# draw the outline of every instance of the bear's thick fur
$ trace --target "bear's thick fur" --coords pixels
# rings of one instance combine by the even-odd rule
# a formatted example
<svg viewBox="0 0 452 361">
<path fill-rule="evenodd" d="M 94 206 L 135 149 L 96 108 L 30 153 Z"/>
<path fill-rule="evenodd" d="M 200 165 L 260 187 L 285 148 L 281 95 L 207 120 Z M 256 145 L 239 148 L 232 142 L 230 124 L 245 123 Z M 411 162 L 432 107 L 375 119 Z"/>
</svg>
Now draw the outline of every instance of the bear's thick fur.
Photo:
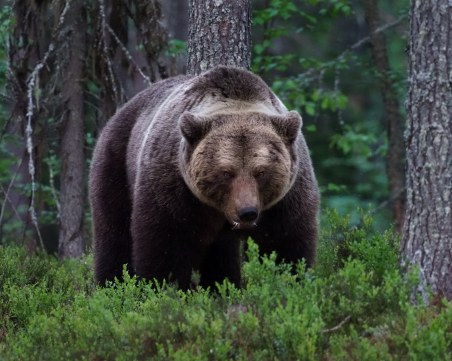
<svg viewBox="0 0 452 361">
<path fill-rule="evenodd" d="M 277 252 L 279 258 L 293 263 L 305 257 L 308 267 L 315 259 L 319 194 L 308 151 L 301 129 L 301 119 L 297 112 L 289 112 L 261 79 L 248 71 L 229 67 L 217 67 L 196 77 L 179 76 L 156 83 L 124 105 L 106 125 L 96 145 L 92 162 L 89 185 L 94 231 L 95 278 L 100 283 L 122 277 L 123 264 L 127 264 L 130 272 L 147 279 L 175 281 L 183 289 L 190 287 L 192 270 L 200 271 L 202 286 L 212 286 L 226 278 L 240 287 L 240 241 L 250 236 L 258 243 L 263 253 Z"/>
</svg>

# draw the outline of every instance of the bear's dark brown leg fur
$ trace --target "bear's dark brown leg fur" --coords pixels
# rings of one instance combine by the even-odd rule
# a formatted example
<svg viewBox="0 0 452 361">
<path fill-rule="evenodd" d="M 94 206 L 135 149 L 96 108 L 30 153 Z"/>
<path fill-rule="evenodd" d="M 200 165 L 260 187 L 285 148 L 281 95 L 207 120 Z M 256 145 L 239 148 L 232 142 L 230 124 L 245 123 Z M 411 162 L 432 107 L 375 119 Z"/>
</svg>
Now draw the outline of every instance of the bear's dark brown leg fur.
<svg viewBox="0 0 452 361">
<path fill-rule="evenodd" d="M 107 147 L 102 150 L 110 155 L 108 156 L 98 156 L 96 166 L 92 168 L 91 179 L 102 179 L 104 183 L 93 184 L 91 196 L 92 215 L 95 220 L 94 225 L 95 253 L 94 251 L 95 275 L 96 281 L 103 285 L 107 281 L 113 281 L 115 277 L 122 280 L 123 265 L 127 263 L 130 271 L 131 253 L 130 216 L 131 214 L 124 160 L 117 159 L 111 149 Z"/>
<path fill-rule="evenodd" d="M 274 251 L 277 253 L 277 259 L 279 262 L 284 261 L 290 263 L 295 263 L 304 258 L 307 266 L 310 267 L 315 263 L 317 231 L 316 202 L 308 199 L 310 193 L 296 184 L 302 183 L 299 179 L 293 188 L 282 201 L 268 211 L 264 212 L 258 228 L 252 236 L 258 244 L 260 249 L 261 254 L 269 254 Z M 303 191 L 297 193 L 297 189 L 303 189 Z"/>
<path fill-rule="evenodd" d="M 215 241 L 208 249 L 203 258 L 200 270 L 201 278 L 200 285 L 205 288 L 209 287 L 213 290 L 216 282 L 221 283 L 226 278 L 237 287 L 241 287 L 240 262 L 240 242 L 241 240 L 238 234 L 231 231 L 231 227 L 228 223 L 217 237 Z"/>
<path fill-rule="evenodd" d="M 143 190 L 143 194 L 135 200 L 131 224 L 131 229 L 133 240 L 133 264 L 136 275 L 145 279 L 151 280 L 175 282 L 180 289 L 190 289 L 192 271 L 199 263 L 201 253 L 192 240 L 193 230 L 177 221 L 165 208 L 160 207 L 153 202 L 154 196 L 150 193 Z"/>
</svg>

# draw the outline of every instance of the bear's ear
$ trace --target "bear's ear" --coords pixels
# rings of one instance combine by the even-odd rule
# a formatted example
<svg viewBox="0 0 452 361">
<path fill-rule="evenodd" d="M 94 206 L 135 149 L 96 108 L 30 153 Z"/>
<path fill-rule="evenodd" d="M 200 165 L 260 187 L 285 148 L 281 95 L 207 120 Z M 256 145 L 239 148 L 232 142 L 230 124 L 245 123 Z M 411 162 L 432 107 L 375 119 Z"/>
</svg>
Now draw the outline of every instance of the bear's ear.
<svg viewBox="0 0 452 361">
<path fill-rule="evenodd" d="M 294 111 L 291 111 L 284 115 L 285 116 L 272 117 L 272 123 L 274 127 L 280 136 L 287 140 L 291 144 L 296 140 L 301 128 L 302 124 L 302 119 L 298 112 Z"/>
<path fill-rule="evenodd" d="M 211 127 L 211 121 L 203 117 L 195 115 L 189 112 L 184 112 L 181 116 L 179 124 L 181 132 L 183 136 L 189 144 L 193 145 L 200 140 L 207 134 Z"/>
</svg>

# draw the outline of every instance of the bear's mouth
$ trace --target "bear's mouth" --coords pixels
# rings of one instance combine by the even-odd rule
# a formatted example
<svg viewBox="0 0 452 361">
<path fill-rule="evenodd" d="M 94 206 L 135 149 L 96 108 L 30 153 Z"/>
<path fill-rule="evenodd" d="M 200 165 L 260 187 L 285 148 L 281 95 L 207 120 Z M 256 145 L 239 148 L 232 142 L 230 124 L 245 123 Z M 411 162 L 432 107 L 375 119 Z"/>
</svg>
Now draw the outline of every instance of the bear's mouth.
<svg viewBox="0 0 452 361">
<path fill-rule="evenodd" d="M 256 221 L 252 222 L 238 222 L 233 220 L 231 223 L 232 223 L 232 230 L 236 230 L 249 229 L 257 227 L 257 223 Z"/>
</svg>

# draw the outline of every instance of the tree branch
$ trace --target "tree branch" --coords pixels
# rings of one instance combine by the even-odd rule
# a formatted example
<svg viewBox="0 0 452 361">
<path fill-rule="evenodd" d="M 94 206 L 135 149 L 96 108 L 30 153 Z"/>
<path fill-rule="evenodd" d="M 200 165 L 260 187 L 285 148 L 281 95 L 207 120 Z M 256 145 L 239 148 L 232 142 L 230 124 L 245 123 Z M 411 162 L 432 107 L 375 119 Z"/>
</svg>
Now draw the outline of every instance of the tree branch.
<svg viewBox="0 0 452 361">
<path fill-rule="evenodd" d="M 38 220 L 34 204 L 36 187 L 35 176 L 35 167 L 33 157 L 33 141 L 32 137 L 33 133 L 32 121 L 34 113 L 34 91 L 37 79 L 40 71 L 44 66 L 55 49 L 54 42 L 51 42 L 42 60 L 34 68 L 27 80 L 27 101 L 28 99 L 26 118 L 27 121 L 25 130 L 26 142 L 26 147 L 29 158 L 28 165 L 28 169 L 31 180 L 31 196 L 29 208 L 32 223 L 36 230 L 37 235 L 42 249 L 44 249 L 44 246 L 41 234 L 39 228 Z M 66 14 L 70 7 L 70 1 L 66 0 L 65 5 L 61 14 L 56 28 L 53 34 L 57 34 L 62 27 Z"/>
<path fill-rule="evenodd" d="M 145 80 L 148 84 L 149 85 L 153 84 L 152 83 L 149 77 L 144 74 L 138 65 L 137 65 L 132 56 L 126 47 L 121 41 L 110 26 L 108 24 L 104 24 L 109 32 L 113 37 L 122 50 L 129 61 L 137 70 L 139 73 Z"/>
<path fill-rule="evenodd" d="M 34 106 L 33 99 L 33 94 L 36 82 L 39 72 L 44 66 L 48 58 L 54 49 L 53 43 L 51 43 L 42 61 L 38 63 L 32 72 L 27 82 L 27 95 L 28 103 L 26 116 L 27 122 L 25 131 L 26 141 L 26 147 L 29 158 L 28 165 L 28 169 L 31 180 L 31 196 L 29 210 L 33 226 L 35 227 L 41 248 L 44 249 L 44 245 L 39 228 L 37 216 L 34 204 L 36 187 L 35 176 L 35 167 L 33 157 L 33 138 L 32 140 L 33 131 L 32 122 Z"/>
<path fill-rule="evenodd" d="M 110 81 L 114 95 L 116 104 L 121 104 L 121 99 L 115 80 L 114 72 L 113 71 L 113 67 L 108 53 L 108 49 L 105 37 L 105 30 L 107 27 L 105 9 L 104 0 L 99 0 L 99 9 L 101 29 L 101 44 L 103 51 L 104 58 L 106 62 L 108 70 Z"/>
<path fill-rule="evenodd" d="M 322 330 L 322 333 L 327 334 L 325 333 L 330 333 L 338 330 L 339 329 L 346 323 L 351 319 L 351 316 L 349 315 L 337 325 L 331 328 Z"/>
<path fill-rule="evenodd" d="M 348 53 L 356 50 L 362 46 L 366 44 L 371 40 L 371 36 L 378 34 L 398 25 L 409 17 L 406 13 L 396 20 L 379 27 L 372 33 L 356 42 L 346 49 L 332 60 L 327 62 L 318 68 L 312 68 L 303 73 L 300 73 L 296 78 L 306 78 L 310 76 L 316 72 L 321 70 L 327 68 L 334 66 L 338 61 L 344 59 Z"/>
<path fill-rule="evenodd" d="M 7 201 L 9 202 L 14 212 L 18 218 L 19 219 L 21 219 L 19 214 L 18 214 L 17 210 L 14 206 L 9 197 L 9 193 L 11 188 L 15 181 L 19 172 L 19 170 L 23 164 L 24 158 L 22 158 L 16 169 L 12 178 L 8 185 L 7 189 L 5 190 L 3 186 L 0 184 L 1 189 L 4 194 L 5 198 L 5 200 L 2 205 L 0 212 L 0 228 L 2 224 Z"/>
</svg>

